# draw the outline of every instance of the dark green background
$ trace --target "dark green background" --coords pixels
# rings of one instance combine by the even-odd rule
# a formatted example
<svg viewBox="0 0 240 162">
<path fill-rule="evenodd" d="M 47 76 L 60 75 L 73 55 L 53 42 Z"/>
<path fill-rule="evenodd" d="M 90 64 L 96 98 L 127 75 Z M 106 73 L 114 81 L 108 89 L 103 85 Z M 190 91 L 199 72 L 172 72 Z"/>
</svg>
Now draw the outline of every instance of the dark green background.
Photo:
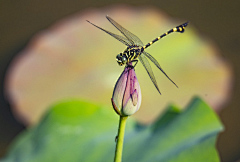
<svg viewBox="0 0 240 162">
<path fill-rule="evenodd" d="M 59 19 L 73 13 L 90 8 L 99 7 L 103 7 L 107 5 L 120 4 L 128 4 L 134 6 L 140 6 L 147 5 L 154 6 L 164 11 L 171 16 L 181 18 L 185 20 L 190 20 L 193 25 L 198 28 L 199 32 L 211 38 L 221 50 L 222 57 L 227 59 L 233 67 L 234 73 L 234 80 L 233 91 L 230 102 L 220 114 L 220 116 L 226 128 L 224 133 L 220 135 L 217 145 L 223 162 L 228 162 L 235 161 L 240 158 L 240 98 L 240 89 L 239 85 L 240 81 L 240 18 L 240 1 L 206 0 L 197 1 L 181 0 L 150 0 L 112 1 L 104 0 L 100 1 L 96 0 L 37 0 L 33 1 L 27 0 L 16 1 L 10 0 L 5 1 L 0 0 L 0 81 L 1 85 L 0 94 L 0 156 L 3 156 L 9 143 L 24 127 L 13 118 L 8 102 L 4 98 L 4 76 L 9 63 L 16 53 L 22 50 L 34 34 L 41 30 L 46 28 Z"/>
</svg>

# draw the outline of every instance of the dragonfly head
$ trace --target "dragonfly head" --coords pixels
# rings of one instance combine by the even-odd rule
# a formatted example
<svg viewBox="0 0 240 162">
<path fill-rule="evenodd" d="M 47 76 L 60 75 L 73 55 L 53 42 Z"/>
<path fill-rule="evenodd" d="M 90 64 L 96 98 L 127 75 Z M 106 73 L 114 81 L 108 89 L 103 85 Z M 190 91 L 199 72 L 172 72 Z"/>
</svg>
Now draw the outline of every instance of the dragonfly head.
<svg viewBox="0 0 240 162">
<path fill-rule="evenodd" d="M 121 53 L 117 55 L 116 58 L 117 61 L 120 66 L 121 66 L 127 63 L 127 59 L 126 55 L 124 55 Z"/>
</svg>

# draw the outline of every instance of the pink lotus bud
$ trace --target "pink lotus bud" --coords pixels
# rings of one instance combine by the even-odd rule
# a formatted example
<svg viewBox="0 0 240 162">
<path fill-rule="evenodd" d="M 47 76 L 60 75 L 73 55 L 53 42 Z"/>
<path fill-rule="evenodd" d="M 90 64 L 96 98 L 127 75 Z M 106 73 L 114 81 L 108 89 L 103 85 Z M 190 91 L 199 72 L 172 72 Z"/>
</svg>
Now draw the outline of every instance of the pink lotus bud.
<svg viewBox="0 0 240 162">
<path fill-rule="evenodd" d="M 137 79 L 136 74 L 133 67 L 131 66 L 126 66 L 124 70 L 118 80 L 116 84 L 113 92 L 112 101 L 113 106 L 115 110 L 119 115 L 124 116 L 129 116 L 135 113 L 139 108 L 141 104 L 141 92 L 139 83 Z"/>
</svg>

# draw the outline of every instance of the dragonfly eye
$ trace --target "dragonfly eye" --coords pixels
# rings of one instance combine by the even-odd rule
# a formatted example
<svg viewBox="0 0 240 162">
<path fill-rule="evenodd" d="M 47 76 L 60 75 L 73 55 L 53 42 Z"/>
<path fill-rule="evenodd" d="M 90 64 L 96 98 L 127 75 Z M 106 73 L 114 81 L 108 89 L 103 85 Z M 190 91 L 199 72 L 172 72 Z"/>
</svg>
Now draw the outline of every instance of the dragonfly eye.
<svg viewBox="0 0 240 162">
<path fill-rule="evenodd" d="M 122 53 L 121 53 L 117 55 L 116 58 L 117 63 L 121 66 L 125 63 L 122 62 L 122 56 L 123 58 Z"/>
<path fill-rule="evenodd" d="M 124 56 L 123 55 L 121 60 L 123 64 L 127 63 L 127 58 Z"/>
<path fill-rule="evenodd" d="M 117 61 L 121 61 L 121 56 L 122 58 L 121 53 L 117 55 L 116 58 Z"/>
</svg>

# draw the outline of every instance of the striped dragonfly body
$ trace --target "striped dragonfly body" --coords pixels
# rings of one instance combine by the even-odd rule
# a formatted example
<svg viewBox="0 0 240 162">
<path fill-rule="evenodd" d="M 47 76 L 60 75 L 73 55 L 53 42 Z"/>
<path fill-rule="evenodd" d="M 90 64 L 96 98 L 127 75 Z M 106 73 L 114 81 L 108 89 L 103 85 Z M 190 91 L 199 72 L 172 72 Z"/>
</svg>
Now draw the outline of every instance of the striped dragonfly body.
<svg viewBox="0 0 240 162">
<path fill-rule="evenodd" d="M 116 56 L 116 60 L 120 66 L 125 65 L 125 64 L 128 65 L 132 62 L 137 61 L 138 56 L 142 53 L 141 51 L 142 47 L 136 46 L 130 46 L 122 53 L 121 53 Z"/>
<path fill-rule="evenodd" d="M 87 22 L 88 22 L 103 31 L 110 35 L 121 42 L 127 46 L 126 50 L 116 56 L 117 63 L 121 66 L 125 65 L 128 66 L 132 66 L 132 62 L 136 62 L 134 66 L 132 67 L 135 67 L 139 59 L 141 63 L 142 63 L 146 70 L 153 83 L 160 94 L 161 94 L 157 84 L 156 80 L 149 62 L 148 59 L 154 63 L 173 84 L 177 87 L 178 87 L 168 76 L 163 70 L 160 65 L 155 58 L 145 51 L 145 49 L 152 45 L 152 44 L 156 42 L 167 35 L 174 32 L 178 32 L 183 33 L 185 29 L 185 28 L 188 24 L 188 22 L 187 22 L 172 29 L 158 37 L 152 41 L 145 45 L 142 42 L 137 36 L 133 34 L 129 31 L 124 28 L 115 21 L 108 16 L 105 17 L 109 20 L 109 22 L 113 24 L 122 34 L 123 35 L 118 35 L 108 31 L 94 24 L 87 20 Z"/>
</svg>

